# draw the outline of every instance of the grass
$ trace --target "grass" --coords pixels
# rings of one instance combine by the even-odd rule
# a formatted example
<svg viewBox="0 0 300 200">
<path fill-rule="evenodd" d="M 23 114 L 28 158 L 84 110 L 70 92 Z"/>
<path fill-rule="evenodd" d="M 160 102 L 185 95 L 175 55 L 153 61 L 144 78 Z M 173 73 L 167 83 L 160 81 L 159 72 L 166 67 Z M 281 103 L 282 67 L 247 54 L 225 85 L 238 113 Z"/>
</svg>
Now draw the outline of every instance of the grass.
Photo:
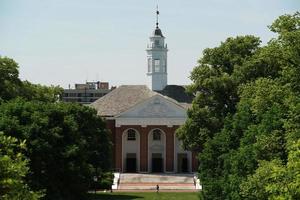
<svg viewBox="0 0 300 200">
<path fill-rule="evenodd" d="M 199 200 L 199 196 L 198 198 L 199 193 L 195 192 L 191 193 L 183 192 L 184 193 L 174 192 L 175 193 L 169 192 L 162 192 L 158 193 L 154 192 L 139 192 L 141 193 L 125 192 L 105 193 L 100 192 L 102 193 L 93 194 L 89 194 L 89 199 L 92 200 Z"/>
</svg>

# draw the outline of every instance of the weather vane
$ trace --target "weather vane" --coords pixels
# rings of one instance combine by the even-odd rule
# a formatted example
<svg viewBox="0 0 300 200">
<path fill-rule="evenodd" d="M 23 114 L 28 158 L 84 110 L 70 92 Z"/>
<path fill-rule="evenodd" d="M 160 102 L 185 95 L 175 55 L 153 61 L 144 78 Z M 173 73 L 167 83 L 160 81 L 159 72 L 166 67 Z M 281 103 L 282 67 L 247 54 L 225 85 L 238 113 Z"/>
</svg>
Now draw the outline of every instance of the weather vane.
<svg viewBox="0 0 300 200">
<path fill-rule="evenodd" d="M 158 4 L 157 6 L 156 9 L 157 7 L 156 12 L 156 28 L 158 28 L 158 23 L 159 25 L 158 20 L 159 11 L 158 8 Z"/>
</svg>

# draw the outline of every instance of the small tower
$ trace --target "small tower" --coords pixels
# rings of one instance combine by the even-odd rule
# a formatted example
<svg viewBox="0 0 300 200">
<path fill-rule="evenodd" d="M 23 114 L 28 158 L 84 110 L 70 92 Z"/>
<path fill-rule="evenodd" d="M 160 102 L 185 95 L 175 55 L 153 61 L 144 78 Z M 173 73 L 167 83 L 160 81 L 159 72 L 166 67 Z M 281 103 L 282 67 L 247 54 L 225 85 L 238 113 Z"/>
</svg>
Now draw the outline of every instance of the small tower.
<svg viewBox="0 0 300 200">
<path fill-rule="evenodd" d="M 159 91 L 163 90 L 166 85 L 167 87 L 167 50 L 168 52 L 167 46 L 164 42 L 165 37 L 163 36 L 162 32 L 159 27 L 158 18 L 159 12 L 157 8 L 156 15 L 156 27 L 153 33 L 150 37 L 150 42 L 148 45 L 146 50 L 147 54 L 147 60 L 148 70 L 147 68 L 148 84 L 149 88 L 154 91 Z"/>
</svg>

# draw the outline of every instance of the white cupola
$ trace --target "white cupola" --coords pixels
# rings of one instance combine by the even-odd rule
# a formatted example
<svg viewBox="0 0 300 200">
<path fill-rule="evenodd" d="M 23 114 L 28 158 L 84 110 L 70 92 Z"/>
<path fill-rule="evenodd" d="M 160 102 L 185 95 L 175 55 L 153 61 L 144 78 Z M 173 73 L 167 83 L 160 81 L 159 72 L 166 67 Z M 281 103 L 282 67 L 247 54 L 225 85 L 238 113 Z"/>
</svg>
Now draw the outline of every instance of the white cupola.
<svg viewBox="0 0 300 200">
<path fill-rule="evenodd" d="M 147 66 L 148 86 L 149 88 L 154 91 L 160 91 L 164 89 L 167 84 L 167 53 L 168 49 L 167 48 L 167 44 L 165 44 L 165 38 L 163 35 L 161 30 L 158 25 L 158 18 L 159 12 L 157 9 L 156 14 L 156 27 L 153 33 L 150 37 L 150 42 L 147 46 L 146 53 L 147 51 L 147 62 L 148 68 Z"/>
</svg>

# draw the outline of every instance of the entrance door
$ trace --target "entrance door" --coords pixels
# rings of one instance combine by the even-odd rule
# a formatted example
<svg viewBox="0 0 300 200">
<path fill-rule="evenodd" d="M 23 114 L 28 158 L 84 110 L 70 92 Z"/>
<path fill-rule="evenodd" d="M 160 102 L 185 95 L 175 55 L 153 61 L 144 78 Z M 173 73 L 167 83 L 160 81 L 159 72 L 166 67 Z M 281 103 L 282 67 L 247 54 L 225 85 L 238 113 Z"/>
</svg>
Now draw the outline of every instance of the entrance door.
<svg viewBox="0 0 300 200">
<path fill-rule="evenodd" d="M 181 162 L 182 167 L 181 165 L 182 172 L 187 173 L 188 171 L 188 161 L 187 157 L 183 157 L 182 160 L 182 164 Z"/>
<path fill-rule="evenodd" d="M 159 153 L 153 153 L 152 156 L 152 172 L 158 173 L 163 172 L 163 162 L 162 155 Z"/>
<path fill-rule="evenodd" d="M 178 172 L 180 173 L 184 173 L 188 172 L 188 161 L 187 154 L 185 153 L 179 153 L 177 156 L 177 162 Z"/>
<path fill-rule="evenodd" d="M 136 158 L 136 154 L 130 154 L 132 153 L 128 154 L 127 153 L 126 164 L 126 172 L 132 172 L 132 173 L 137 171 L 136 169 L 137 163 Z"/>
</svg>

